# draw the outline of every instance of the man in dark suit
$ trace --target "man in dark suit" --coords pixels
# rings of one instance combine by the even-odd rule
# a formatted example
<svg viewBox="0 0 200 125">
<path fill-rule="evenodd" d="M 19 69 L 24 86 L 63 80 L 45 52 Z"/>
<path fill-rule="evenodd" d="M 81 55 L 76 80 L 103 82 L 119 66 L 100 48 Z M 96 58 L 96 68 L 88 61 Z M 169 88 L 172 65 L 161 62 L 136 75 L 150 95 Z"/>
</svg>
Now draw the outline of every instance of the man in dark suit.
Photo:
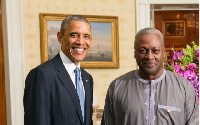
<svg viewBox="0 0 200 125">
<path fill-rule="evenodd" d="M 57 35 L 58 40 L 61 45 L 61 52 L 52 59 L 46 62 L 31 70 L 27 76 L 25 83 L 24 98 L 24 125 L 92 125 L 92 119 L 93 85 L 93 80 L 90 74 L 80 67 L 80 61 L 83 60 L 89 49 L 91 44 L 92 39 L 91 30 L 91 26 L 85 17 L 81 16 L 73 15 L 64 19 L 61 25 L 61 28 Z M 77 74 L 73 71 L 77 68 L 77 72 L 81 77 L 76 76 Z M 78 86 L 81 92 L 77 90 Z"/>
</svg>

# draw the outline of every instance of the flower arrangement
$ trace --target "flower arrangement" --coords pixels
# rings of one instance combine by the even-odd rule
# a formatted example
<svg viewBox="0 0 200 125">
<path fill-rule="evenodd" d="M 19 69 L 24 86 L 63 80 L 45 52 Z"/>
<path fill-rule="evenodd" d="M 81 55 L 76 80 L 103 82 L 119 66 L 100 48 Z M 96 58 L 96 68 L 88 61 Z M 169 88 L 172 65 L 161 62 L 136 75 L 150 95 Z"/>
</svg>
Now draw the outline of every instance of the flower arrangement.
<svg viewBox="0 0 200 125">
<path fill-rule="evenodd" d="M 165 65 L 166 69 L 170 70 L 182 76 L 191 82 L 191 83 L 194 87 L 198 100 L 199 98 L 199 46 L 196 45 L 194 41 L 190 43 L 193 45 L 191 46 L 187 45 L 186 48 L 185 48 L 180 51 L 175 51 L 173 46 L 170 43 L 169 45 L 171 49 L 172 50 L 167 53 L 166 52 L 167 57 L 165 60 Z"/>
</svg>

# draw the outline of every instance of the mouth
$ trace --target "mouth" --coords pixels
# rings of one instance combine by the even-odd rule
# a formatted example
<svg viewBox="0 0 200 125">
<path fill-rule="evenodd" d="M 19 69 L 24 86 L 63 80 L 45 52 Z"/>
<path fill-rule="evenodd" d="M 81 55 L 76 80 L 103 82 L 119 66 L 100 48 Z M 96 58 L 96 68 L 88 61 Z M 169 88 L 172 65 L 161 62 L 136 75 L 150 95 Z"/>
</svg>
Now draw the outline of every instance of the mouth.
<svg viewBox="0 0 200 125">
<path fill-rule="evenodd" d="M 143 63 L 143 65 L 147 67 L 152 67 L 156 65 L 153 63 Z"/>
<path fill-rule="evenodd" d="M 79 52 L 83 52 L 86 48 L 73 47 L 72 48 L 72 49 Z"/>
</svg>

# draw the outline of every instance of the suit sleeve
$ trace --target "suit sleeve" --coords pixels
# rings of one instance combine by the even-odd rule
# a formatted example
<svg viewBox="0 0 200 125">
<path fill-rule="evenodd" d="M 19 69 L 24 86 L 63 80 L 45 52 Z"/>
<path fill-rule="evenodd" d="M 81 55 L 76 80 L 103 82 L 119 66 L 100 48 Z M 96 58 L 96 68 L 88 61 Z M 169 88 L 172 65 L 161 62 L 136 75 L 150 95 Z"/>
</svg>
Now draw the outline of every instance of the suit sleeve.
<svg viewBox="0 0 200 125">
<path fill-rule="evenodd" d="M 28 75 L 25 81 L 25 86 L 23 102 L 24 104 L 24 125 L 50 125 L 51 118 L 50 117 L 50 108 L 51 106 L 50 101 L 50 97 L 51 93 L 50 92 L 50 88 L 49 81 L 47 73 L 49 73 L 43 70 L 39 69 L 33 69 Z"/>
<path fill-rule="evenodd" d="M 93 125 L 92 114 L 93 116 L 93 87 L 94 81 L 93 83 L 93 78 L 91 77 L 92 84 L 91 91 L 91 99 L 90 99 L 92 103 L 91 104 L 91 109 L 90 113 L 91 111 L 91 117 L 90 115 L 91 119 L 91 120 L 90 124 Z"/>
</svg>

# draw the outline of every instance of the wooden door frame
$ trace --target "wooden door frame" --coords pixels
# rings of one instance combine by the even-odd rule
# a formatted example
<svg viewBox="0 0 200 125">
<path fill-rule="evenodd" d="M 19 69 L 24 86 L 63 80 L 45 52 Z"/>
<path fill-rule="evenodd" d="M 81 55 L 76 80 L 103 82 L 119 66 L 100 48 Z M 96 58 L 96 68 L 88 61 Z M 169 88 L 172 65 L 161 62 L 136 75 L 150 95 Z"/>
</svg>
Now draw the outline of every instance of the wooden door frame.
<svg viewBox="0 0 200 125">
<path fill-rule="evenodd" d="M 143 28 L 148 27 L 153 27 L 154 23 L 154 18 L 153 20 L 154 14 L 153 16 L 154 12 L 152 11 L 154 6 L 155 5 L 175 5 L 179 4 L 182 5 L 186 5 L 199 4 L 199 1 L 197 0 L 181 0 L 183 1 L 177 0 L 166 0 L 168 1 L 164 0 L 136 0 L 136 15 L 137 21 L 136 19 L 137 25 L 136 23 L 137 28 L 137 32 Z M 192 8 L 185 8 L 186 10 L 190 10 Z M 182 8 L 177 8 L 177 10 L 179 10 Z"/>
<path fill-rule="evenodd" d="M 3 46 L 3 40 L 2 36 L 3 38 L 2 31 L 2 13 L 1 13 L 0 14 L 0 58 L 1 56 L 0 63 L 0 79 L 1 77 L 0 86 L 0 123 L 1 125 L 5 125 L 7 124 L 6 121 L 7 120 L 6 115 L 6 103 L 5 88 L 5 81 L 4 66 L 4 61 Z M 1 4 L 1 0 L 0 1 L 0 12 L 1 12 Z"/>
<path fill-rule="evenodd" d="M 24 71 L 25 67 L 24 60 L 24 42 L 23 27 L 23 23 L 22 0 L 2 0 L 1 3 L 2 7 L 2 11 L 3 41 L 4 55 L 5 79 L 6 101 L 6 103 L 7 125 L 23 125 L 24 123 L 24 115 L 23 104 L 24 82 Z"/>
</svg>

